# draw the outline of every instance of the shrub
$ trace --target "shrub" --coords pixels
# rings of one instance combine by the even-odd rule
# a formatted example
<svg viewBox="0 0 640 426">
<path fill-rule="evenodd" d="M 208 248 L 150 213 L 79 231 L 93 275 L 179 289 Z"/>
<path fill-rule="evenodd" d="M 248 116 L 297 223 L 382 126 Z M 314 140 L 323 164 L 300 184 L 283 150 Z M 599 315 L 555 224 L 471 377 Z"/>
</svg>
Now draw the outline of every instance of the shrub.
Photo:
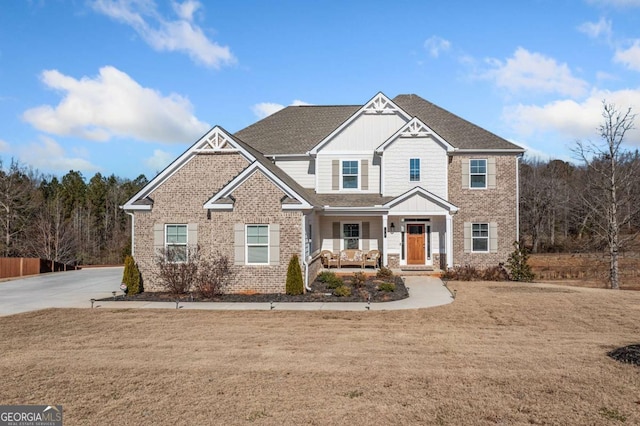
<svg viewBox="0 0 640 426">
<path fill-rule="evenodd" d="M 355 272 L 352 278 L 352 282 L 354 286 L 354 287 L 358 288 L 364 286 L 366 281 L 366 276 L 364 272 Z"/>
<path fill-rule="evenodd" d="M 344 285 L 343 279 L 334 274 L 333 275 L 333 276 L 326 281 L 325 284 L 327 288 L 331 289 L 335 289 L 339 287 Z"/>
<path fill-rule="evenodd" d="M 207 298 L 211 298 L 217 295 L 222 294 L 225 287 L 229 284 L 233 277 L 233 273 L 230 260 L 227 256 L 217 252 L 208 259 L 200 259 L 198 266 L 198 270 L 194 284 L 195 290 L 201 295 Z"/>
<path fill-rule="evenodd" d="M 334 294 L 339 297 L 347 297 L 351 296 L 352 293 L 351 288 L 344 285 L 338 287 L 334 290 Z"/>
<path fill-rule="evenodd" d="M 529 282 L 533 281 L 534 275 L 528 263 L 528 254 L 527 250 L 521 242 L 515 241 L 513 244 L 514 250 L 510 255 L 507 262 L 507 267 L 510 271 L 511 275 L 511 280 Z"/>
<path fill-rule="evenodd" d="M 376 274 L 376 278 L 387 280 L 391 280 L 394 276 L 392 270 L 386 267 L 381 267 L 377 272 Z"/>
<path fill-rule="evenodd" d="M 186 253 L 171 249 L 161 249 L 156 253 L 155 262 L 158 267 L 158 285 L 174 295 L 178 295 L 183 294 L 189 290 L 191 285 L 195 283 L 197 277 L 200 258 L 200 254 L 197 247 L 189 246 L 186 249 Z"/>
<path fill-rule="evenodd" d="M 326 283 L 336 278 L 336 274 L 334 272 L 328 271 L 323 271 L 318 275 L 316 279 L 320 282 Z"/>
<path fill-rule="evenodd" d="M 291 258 L 288 268 L 286 282 L 286 294 L 291 295 L 296 295 L 303 294 L 304 290 L 304 285 L 298 256 L 295 253 Z"/>
<path fill-rule="evenodd" d="M 487 281 L 509 281 L 509 275 L 502 264 L 499 265 L 490 267 L 480 271 L 481 279 Z"/>
<path fill-rule="evenodd" d="M 469 281 L 480 279 L 478 270 L 474 267 L 469 265 L 463 266 L 456 266 L 447 270 L 441 277 L 450 280 Z"/>
<path fill-rule="evenodd" d="M 174 295 L 183 294 L 190 290 L 194 290 L 203 296 L 209 298 L 221 293 L 233 278 L 233 273 L 230 261 L 227 256 L 216 253 L 209 258 L 203 258 L 198 246 L 188 246 L 186 252 L 179 252 L 169 249 L 160 249 L 156 255 L 155 260 L 159 270 L 158 275 L 159 285 Z"/>
<path fill-rule="evenodd" d="M 390 283 L 386 282 L 378 285 L 378 289 L 379 291 L 390 292 L 394 292 L 396 288 L 396 286 L 394 283 Z"/>
<path fill-rule="evenodd" d="M 143 291 L 142 282 L 142 278 L 139 269 L 132 256 L 127 256 L 125 259 L 125 264 L 123 276 L 122 281 L 127 287 L 127 294 L 131 295 L 139 293 Z"/>
</svg>

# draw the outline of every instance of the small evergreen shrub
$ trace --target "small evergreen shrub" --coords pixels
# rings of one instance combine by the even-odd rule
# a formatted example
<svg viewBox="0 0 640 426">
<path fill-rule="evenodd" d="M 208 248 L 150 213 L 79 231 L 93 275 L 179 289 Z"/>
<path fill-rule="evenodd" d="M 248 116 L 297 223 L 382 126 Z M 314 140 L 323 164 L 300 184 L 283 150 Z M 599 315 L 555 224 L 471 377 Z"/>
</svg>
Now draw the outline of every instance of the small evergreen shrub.
<svg viewBox="0 0 640 426">
<path fill-rule="evenodd" d="M 351 296 L 352 293 L 351 288 L 344 285 L 338 287 L 334 290 L 334 294 L 339 297 L 347 297 Z"/>
<path fill-rule="evenodd" d="M 515 241 L 513 244 L 514 250 L 510 255 L 507 262 L 507 267 L 510 271 L 511 277 L 510 275 L 511 280 L 515 281 L 530 282 L 534 280 L 534 275 L 528 263 L 528 254 L 527 250 L 521 242 Z"/>
<path fill-rule="evenodd" d="M 378 285 L 378 289 L 379 291 L 390 292 L 394 292 L 396 288 L 396 285 L 393 283 L 386 282 Z"/>
<path fill-rule="evenodd" d="M 287 273 L 286 286 L 286 294 L 291 295 L 296 295 L 303 294 L 304 290 L 304 285 L 298 256 L 295 253 L 291 258 L 289 264 Z"/>
<path fill-rule="evenodd" d="M 326 287 L 330 289 L 335 289 L 339 287 L 344 285 L 344 283 L 343 279 L 334 274 L 333 275 L 333 276 L 326 281 L 325 282 Z"/>
<path fill-rule="evenodd" d="M 366 276 L 364 272 L 355 272 L 352 278 L 352 283 L 354 287 L 359 288 L 365 285 L 366 280 Z"/>
<path fill-rule="evenodd" d="M 125 266 L 123 274 L 122 282 L 127 286 L 127 295 L 133 295 L 142 292 L 142 280 L 140 272 L 137 265 L 134 260 L 132 256 L 127 256 L 125 259 Z"/>
<path fill-rule="evenodd" d="M 316 279 L 320 282 L 326 283 L 332 280 L 333 280 L 337 277 L 335 273 L 330 271 L 323 271 L 318 275 Z"/>
<path fill-rule="evenodd" d="M 389 280 L 393 279 L 394 276 L 392 270 L 386 267 L 381 267 L 377 272 L 376 274 L 376 278 L 380 279 Z"/>
</svg>

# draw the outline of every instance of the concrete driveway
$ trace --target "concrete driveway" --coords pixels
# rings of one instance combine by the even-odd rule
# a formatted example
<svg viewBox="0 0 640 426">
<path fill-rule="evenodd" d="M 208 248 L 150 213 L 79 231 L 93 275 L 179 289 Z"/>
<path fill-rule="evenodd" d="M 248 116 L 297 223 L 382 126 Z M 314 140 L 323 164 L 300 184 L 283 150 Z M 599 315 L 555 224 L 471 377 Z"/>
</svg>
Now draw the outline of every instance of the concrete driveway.
<svg viewBox="0 0 640 426">
<path fill-rule="evenodd" d="M 58 308 L 73 307 L 83 307 L 87 308 L 91 307 L 90 298 L 96 299 L 111 296 L 113 290 L 120 292 L 119 287 L 122 280 L 123 267 L 105 267 L 103 268 L 88 268 L 76 271 L 49 273 L 31 277 L 0 282 L 0 316 L 54 307 Z"/>
</svg>

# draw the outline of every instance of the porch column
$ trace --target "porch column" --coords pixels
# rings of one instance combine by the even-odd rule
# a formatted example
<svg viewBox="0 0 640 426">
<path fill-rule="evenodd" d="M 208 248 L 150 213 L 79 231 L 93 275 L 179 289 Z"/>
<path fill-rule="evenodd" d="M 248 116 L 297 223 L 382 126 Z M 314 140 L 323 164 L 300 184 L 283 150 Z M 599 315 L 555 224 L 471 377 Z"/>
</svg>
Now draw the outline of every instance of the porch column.
<svg viewBox="0 0 640 426">
<path fill-rule="evenodd" d="M 447 268 L 453 268 L 453 246 L 452 217 L 450 213 L 447 213 L 446 218 L 445 216 L 446 222 L 446 258 Z"/>
<path fill-rule="evenodd" d="M 382 215 L 383 239 L 383 252 L 382 265 L 386 267 L 388 266 L 388 247 L 387 232 L 384 231 L 387 230 L 388 219 L 388 215 L 386 213 Z"/>
</svg>

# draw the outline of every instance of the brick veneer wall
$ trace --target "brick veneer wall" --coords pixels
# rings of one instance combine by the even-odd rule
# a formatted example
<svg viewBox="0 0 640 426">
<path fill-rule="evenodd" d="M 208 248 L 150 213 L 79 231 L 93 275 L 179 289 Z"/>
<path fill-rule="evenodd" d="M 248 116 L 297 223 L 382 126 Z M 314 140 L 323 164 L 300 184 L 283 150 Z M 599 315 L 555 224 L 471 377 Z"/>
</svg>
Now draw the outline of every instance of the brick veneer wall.
<svg viewBox="0 0 640 426">
<path fill-rule="evenodd" d="M 263 293 L 284 292 L 288 263 L 293 253 L 299 254 L 301 249 L 301 211 L 283 211 L 280 201 L 284 194 L 258 170 L 233 192 L 235 202 L 233 211 L 211 211 L 209 217 L 202 205 L 249 164 L 238 154 L 201 154 L 194 157 L 150 195 L 154 202 L 152 211 L 135 211 L 135 258 L 139 265 L 144 281 L 145 291 L 160 291 L 154 263 L 153 224 L 182 223 L 198 223 L 198 243 L 204 255 L 217 252 L 228 256 L 232 264 L 234 263 L 234 227 L 235 223 L 252 224 L 280 224 L 280 261 L 278 265 L 233 266 L 234 280 L 232 287 L 225 291 L 229 293 L 251 291 Z"/>
<path fill-rule="evenodd" d="M 513 242 L 517 240 L 517 169 L 516 165 L 517 157 L 513 155 L 497 155 L 476 154 L 472 155 L 455 155 L 450 158 L 448 182 L 449 190 L 449 201 L 460 208 L 459 212 L 453 216 L 453 265 L 470 265 L 482 268 L 496 265 L 501 262 L 506 262 L 509 255 L 513 250 Z M 464 253 L 464 222 L 481 223 L 495 222 L 498 226 L 498 253 Z M 480 159 L 494 157 L 496 161 L 496 189 L 476 189 L 462 188 L 462 159 Z"/>
</svg>

